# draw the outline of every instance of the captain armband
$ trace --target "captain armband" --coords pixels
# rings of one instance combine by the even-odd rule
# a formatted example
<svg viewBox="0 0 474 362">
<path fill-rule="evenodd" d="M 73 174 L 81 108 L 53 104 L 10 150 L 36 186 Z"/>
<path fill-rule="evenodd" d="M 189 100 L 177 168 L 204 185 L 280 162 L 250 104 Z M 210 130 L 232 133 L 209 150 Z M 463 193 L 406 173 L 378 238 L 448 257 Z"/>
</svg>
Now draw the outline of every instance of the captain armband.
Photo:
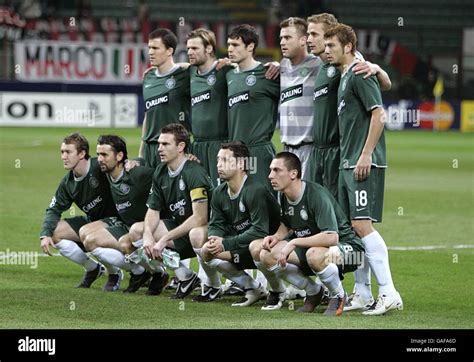
<svg viewBox="0 0 474 362">
<path fill-rule="evenodd" d="M 202 202 L 207 200 L 208 198 L 207 192 L 206 188 L 202 187 L 200 187 L 198 188 L 192 189 L 190 192 L 191 201 L 194 202 Z"/>
</svg>

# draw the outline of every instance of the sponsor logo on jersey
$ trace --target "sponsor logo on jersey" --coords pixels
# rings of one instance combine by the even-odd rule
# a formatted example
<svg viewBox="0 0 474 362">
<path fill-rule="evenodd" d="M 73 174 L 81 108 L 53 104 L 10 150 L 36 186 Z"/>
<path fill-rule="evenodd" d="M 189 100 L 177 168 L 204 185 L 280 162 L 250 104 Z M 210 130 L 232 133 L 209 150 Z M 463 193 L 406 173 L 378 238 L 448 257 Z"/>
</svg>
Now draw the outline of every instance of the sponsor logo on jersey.
<svg viewBox="0 0 474 362">
<path fill-rule="evenodd" d="M 334 77 L 336 73 L 336 68 L 334 66 L 330 66 L 327 70 L 327 76 L 330 78 Z"/>
<path fill-rule="evenodd" d="M 249 93 L 248 91 L 244 91 L 228 98 L 228 107 L 231 108 L 236 104 L 243 103 L 247 103 L 249 100 Z"/>
<path fill-rule="evenodd" d="M 172 78 L 167 79 L 165 83 L 165 85 L 168 89 L 172 89 L 174 88 L 176 84 L 176 81 L 173 76 Z"/>
<path fill-rule="evenodd" d="M 321 97 L 328 95 L 329 91 L 329 86 L 326 84 L 314 90 L 313 101 Z"/>
<path fill-rule="evenodd" d="M 180 177 L 179 184 L 179 189 L 182 191 L 184 191 L 186 187 L 184 180 L 181 178 Z"/>
<path fill-rule="evenodd" d="M 176 202 L 176 203 L 168 205 L 171 212 L 175 212 L 176 210 L 184 208 L 186 205 L 186 200 L 184 199 L 182 199 Z"/>
<path fill-rule="evenodd" d="M 304 237 L 311 236 L 312 234 L 311 230 L 308 228 L 304 229 L 296 230 L 294 232 L 297 237 L 299 238 Z"/>
<path fill-rule="evenodd" d="M 202 103 L 205 102 L 211 101 L 211 91 L 207 91 L 200 93 L 192 97 L 191 98 L 191 106 L 194 106 Z"/>
<path fill-rule="evenodd" d="M 57 201 L 55 196 L 54 195 L 49 205 L 49 208 L 53 208 L 56 204 Z"/>
<path fill-rule="evenodd" d="M 153 107 L 158 106 L 162 104 L 168 104 L 169 100 L 169 94 L 167 93 L 158 96 L 152 99 L 146 101 L 145 104 L 146 110 L 148 110 Z"/>
<path fill-rule="evenodd" d="M 207 84 L 211 86 L 215 84 L 217 79 L 216 80 L 216 76 L 213 74 L 211 74 L 207 79 Z"/>
<path fill-rule="evenodd" d="M 130 201 L 126 201 L 126 202 L 116 204 L 116 208 L 118 212 L 122 212 L 121 211 L 126 209 L 132 206 L 131 202 Z"/>
<path fill-rule="evenodd" d="M 241 199 L 239 202 L 239 208 L 240 212 L 244 213 L 246 209 L 244 204 L 243 203 Z"/>
<path fill-rule="evenodd" d="M 99 195 L 98 197 L 86 205 L 83 206 L 82 209 L 85 213 L 87 213 L 91 211 L 95 206 L 101 202 L 102 202 L 102 197 Z"/>
<path fill-rule="evenodd" d="M 252 225 L 250 219 L 246 219 L 246 220 L 240 222 L 233 225 L 234 230 L 238 232 L 242 232 L 243 231 Z"/>
<path fill-rule="evenodd" d="M 306 222 L 308 219 L 308 215 L 306 210 L 304 209 L 303 208 L 300 212 L 300 215 L 301 219 L 305 220 Z"/>
<path fill-rule="evenodd" d="M 337 112 L 338 116 L 339 116 L 341 112 L 342 112 L 345 107 L 345 101 L 346 100 L 342 99 L 337 108 Z"/>
<path fill-rule="evenodd" d="M 127 184 L 125 183 L 121 183 L 119 187 L 120 191 L 124 194 L 128 194 L 130 190 L 130 186 Z"/>
<path fill-rule="evenodd" d="M 280 99 L 281 103 L 295 99 L 303 96 L 303 84 L 301 84 L 286 89 L 281 92 Z"/>
<path fill-rule="evenodd" d="M 89 185 L 93 188 L 97 188 L 99 186 L 99 182 L 96 177 L 91 176 L 89 179 Z"/>
<path fill-rule="evenodd" d="M 255 76 L 256 75 L 251 74 L 246 77 L 245 81 L 247 85 L 248 86 L 252 86 L 256 84 L 257 80 Z"/>
</svg>

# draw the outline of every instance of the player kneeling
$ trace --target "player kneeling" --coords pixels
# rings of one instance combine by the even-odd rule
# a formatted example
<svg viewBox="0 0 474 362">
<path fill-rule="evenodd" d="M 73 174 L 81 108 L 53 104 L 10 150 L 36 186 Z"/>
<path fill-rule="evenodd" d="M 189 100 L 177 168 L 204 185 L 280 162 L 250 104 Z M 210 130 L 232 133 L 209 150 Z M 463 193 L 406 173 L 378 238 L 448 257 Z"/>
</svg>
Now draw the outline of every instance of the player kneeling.
<svg viewBox="0 0 474 362">
<path fill-rule="evenodd" d="M 343 273 L 356 270 L 363 259 L 364 251 L 361 241 L 355 234 L 339 206 L 327 189 L 317 184 L 301 180 L 301 163 L 297 156 L 289 152 L 281 152 L 275 156 L 270 166 L 271 171 L 269 176 L 273 189 L 280 192 L 280 205 L 282 210 L 280 227 L 276 233 L 265 238 L 260 256 L 261 262 L 273 273 L 301 289 L 306 290 L 307 295 L 303 306 L 297 311 L 302 312 L 312 312 L 321 302 L 323 295 L 323 289 L 321 285 L 313 281 L 310 276 L 317 275 L 321 281 L 329 290 L 331 294 L 329 304 L 324 314 L 340 316 L 343 312 L 346 296 L 341 281 Z M 285 239 L 290 235 L 289 241 Z"/>
<path fill-rule="evenodd" d="M 247 175 L 247 167 L 250 160 L 250 154 L 247 147 L 239 142 L 232 142 L 226 144 L 222 144 L 218 154 L 217 168 L 219 176 L 224 182 L 214 191 L 211 205 L 212 215 L 208 230 L 208 241 L 202 246 L 201 253 L 206 264 L 219 271 L 227 278 L 233 281 L 243 288 L 245 293 L 241 300 L 231 305 L 242 307 L 249 306 L 266 297 L 267 293 L 264 287 L 245 272 L 245 269 L 257 269 L 254 259 L 259 260 L 258 256 L 263 237 L 269 233 L 275 232 L 279 224 L 279 207 L 275 199 L 269 190 L 251 175 Z M 280 292 L 284 292 L 284 287 L 281 281 L 268 279 L 270 288 Z"/>
</svg>

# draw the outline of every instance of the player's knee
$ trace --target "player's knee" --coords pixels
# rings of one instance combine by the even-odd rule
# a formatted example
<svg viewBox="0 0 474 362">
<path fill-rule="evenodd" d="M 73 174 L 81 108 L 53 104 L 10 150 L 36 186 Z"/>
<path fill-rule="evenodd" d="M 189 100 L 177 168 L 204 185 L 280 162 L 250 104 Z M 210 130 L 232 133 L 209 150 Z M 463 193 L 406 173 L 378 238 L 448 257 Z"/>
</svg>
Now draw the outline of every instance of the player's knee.
<svg viewBox="0 0 474 362">
<path fill-rule="evenodd" d="M 249 251 L 252 256 L 253 260 L 258 261 L 260 261 L 260 253 L 262 249 L 262 241 L 260 238 L 259 240 L 255 240 L 250 243 L 249 247 Z"/>
<path fill-rule="evenodd" d="M 85 242 L 84 241 L 89 233 L 90 233 L 90 231 L 87 225 L 83 225 L 79 230 L 79 235 L 81 242 Z"/>
<path fill-rule="evenodd" d="M 190 230 L 189 234 L 189 238 L 191 243 L 194 248 L 201 248 L 207 236 L 203 228 L 199 227 L 200 228 L 195 228 Z"/>
<path fill-rule="evenodd" d="M 313 248 L 308 249 L 306 253 L 306 257 L 308 265 L 314 270 L 319 271 L 323 270 L 327 265 L 328 263 L 328 249 L 326 248 L 317 248 L 313 247 Z"/>
<path fill-rule="evenodd" d="M 90 252 L 97 248 L 97 244 L 96 239 L 93 234 L 90 234 L 86 235 L 83 241 L 84 246 L 86 250 Z"/>
<path fill-rule="evenodd" d="M 261 261 L 266 268 L 273 266 L 275 264 L 275 260 L 272 255 L 272 252 L 269 251 L 265 249 L 261 249 L 259 257 L 260 257 L 260 263 Z"/>
<path fill-rule="evenodd" d="M 134 250 L 135 249 L 132 243 L 128 238 L 126 239 L 121 238 L 119 241 L 119 246 L 121 250 L 124 254 L 131 254 Z"/>
<path fill-rule="evenodd" d="M 201 255 L 202 259 L 206 262 L 208 262 L 213 259 L 213 255 L 210 253 L 207 247 L 207 243 L 203 245 L 201 249 Z"/>
<path fill-rule="evenodd" d="M 368 235 L 374 230 L 372 224 L 370 220 L 352 220 L 352 226 L 354 230 L 359 237 L 364 237 Z"/>
<path fill-rule="evenodd" d="M 141 239 L 143 235 L 143 223 L 134 223 L 130 228 L 129 233 L 131 237 L 134 241 Z"/>
</svg>

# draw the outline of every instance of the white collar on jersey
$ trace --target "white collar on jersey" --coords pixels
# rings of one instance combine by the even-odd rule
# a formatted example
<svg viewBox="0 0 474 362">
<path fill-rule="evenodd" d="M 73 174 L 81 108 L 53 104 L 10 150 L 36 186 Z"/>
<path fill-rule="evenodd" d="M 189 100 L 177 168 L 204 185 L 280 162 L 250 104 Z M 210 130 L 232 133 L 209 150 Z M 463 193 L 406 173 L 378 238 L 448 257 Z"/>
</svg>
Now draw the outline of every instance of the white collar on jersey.
<svg viewBox="0 0 474 362">
<path fill-rule="evenodd" d="M 245 183 L 248 178 L 248 176 L 246 173 L 243 178 L 242 184 L 241 185 L 237 193 L 233 195 L 231 195 L 230 189 L 229 187 L 227 191 L 229 196 L 231 200 L 233 200 L 239 197 L 240 194 Z"/>
<path fill-rule="evenodd" d="M 260 65 L 263 63 L 257 61 L 255 65 L 255 66 L 245 69 L 242 69 L 239 67 L 236 68 L 236 73 L 245 72 L 250 71 L 255 69 Z"/>
<path fill-rule="evenodd" d="M 155 71 L 155 75 L 158 77 L 165 77 L 176 71 L 180 66 L 176 64 L 168 71 L 168 72 L 163 74 L 159 73 L 158 68 Z"/>
<path fill-rule="evenodd" d="M 175 171 L 172 171 L 168 166 L 168 173 L 171 178 L 175 177 L 180 174 L 187 160 L 187 158 L 186 157 Z"/>
<path fill-rule="evenodd" d="M 74 180 L 74 181 L 79 182 L 83 180 L 88 174 L 90 170 L 91 164 L 91 160 L 90 158 L 86 161 L 88 161 L 87 166 L 86 172 L 81 176 L 77 178 L 73 170 Z"/>
<path fill-rule="evenodd" d="M 124 169 L 122 169 L 122 170 L 118 177 L 114 179 L 111 175 L 110 178 L 110 180 L 114 183 L 116 183 L 123 177 L 124 173 Z"/>
<path fill-rule="evenodd" d="M 216 61 L 218 60 L 214 61 L 211 67 L 206 71 L 202 73 L 199 71 L 199 67 L 197 70 L 197 74 L 202 75 L 206 75 L 212 71 L 216 68 L 218 62 Z"/>
<path fill-rule="evenodd" d="M 297 200 L 293 202 L 289 200 L 285 195 L 285 197 L 289 204 L 294 206 L 298 204 L 299 204 L 303 197 L 305 190 L 306 186 L 306 182 L 304 181 L 302 181 L 302 189 L 300 194 Z"/>
<path fill-rule="evenodd" d="M 353 62 L 348 66 L 346 68 L 342 74 L 341 73 L 341 77 L 345 76 L 352 67 L 359 62 L 360 62 L 360 59 L 356 58 L 354 58 Z"/>
</svg>

